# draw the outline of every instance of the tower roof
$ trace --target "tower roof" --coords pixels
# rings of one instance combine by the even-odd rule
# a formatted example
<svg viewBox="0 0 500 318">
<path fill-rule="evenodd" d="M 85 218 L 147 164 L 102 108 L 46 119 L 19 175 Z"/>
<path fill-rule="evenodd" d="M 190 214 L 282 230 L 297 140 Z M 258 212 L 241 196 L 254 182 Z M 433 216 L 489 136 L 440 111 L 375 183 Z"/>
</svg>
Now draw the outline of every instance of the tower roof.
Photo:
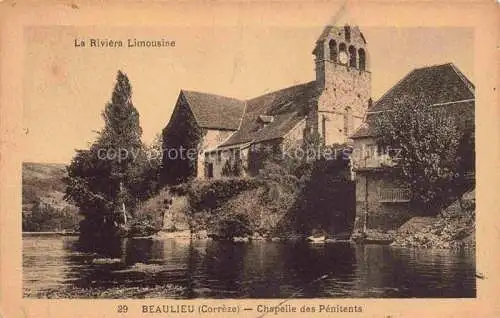
<svg viewBox="0 0 500 318">
<path fill-rule="evenodd" d="M 367 43 L 366 39 L 363 34 L 360 30 L 358 26 L 353 26 L 346 24 L 341 26 L 337 25 L 326 25 L 317 40 L 316 45 L 312 53 L 315 54 L 319 44 L 329 39 L 333 39 L 339 42 L 351 43 L 355 43 L 361 47 L 366 45 Z M 346 37 L 346 32 L 349 32 L 348 40 Z"/>
</svg>

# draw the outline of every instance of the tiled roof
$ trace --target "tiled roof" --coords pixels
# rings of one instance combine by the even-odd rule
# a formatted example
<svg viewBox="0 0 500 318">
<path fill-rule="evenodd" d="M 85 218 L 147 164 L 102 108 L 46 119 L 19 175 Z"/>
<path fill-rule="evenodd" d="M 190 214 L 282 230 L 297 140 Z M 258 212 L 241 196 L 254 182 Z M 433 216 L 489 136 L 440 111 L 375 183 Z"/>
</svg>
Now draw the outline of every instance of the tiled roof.
<svg viewBox="0 0 500 318">
<path fill-rule="evenodd" d="M 337 25 L 326 25 L 318 38 L 316 42 L 321 42 L 328 38 L 333 28 L 339 30 L 344 28 L 344 25 L 343 26 Z M 366 40 L 362 32 L 359 31 L 359 27 L 357 26 L 351 26 L 347 24 L 345 26 L 349 26 L 352 30 L 357 30 L 355 31 L 360 33 L 359 34 L 361 37 L 364 43 L 366 43 Z"/>
<path fill-rule="evenodd" d="M 199 126 L 203 128 L 209 128 L 233 130 L 238 130 L 245 110 L 245 102 L 237 99 L 213 94 L 182 90 L 181 95 L 182 93 L 191 110 Z"/>
<path fill-rule="evenodd" d="M 287 133 L 301 121 L 304 119 L 308 111 L 317 100 L 321 92 L 315 81 L 290 87 L 270 93 L 261 96 L 247 101 L 246 109 L 240 129 L 231 136 L 222 146 L 232 145 L 250 142 L 259 142 L 283 137 Z M 264 126 L 259 119 L 262 115 L 273 116 L 273 121 Z"/>
<path fill-rule="evenodd" d="M 470 99 L 474 99 L 474 86 L 452 63 L 433 66 L 416 69 L 408 74 L 378 100 L 368 112 L 372 112 L 383 111 L 391 108 L 395 100 L 406 95 L 414 95 L 420 92 L 424 92 L 429 99 L 430 104 L 442 103 Z"/>
<path fill-rule="evenodd" d="M 373 136 L 375 135 L 375 129 L 370 117 L 368 116 L 365 120 L 356 131 L 353 135 L 350 136 L 350 138 L 354 139 Z M 373 114 L 372 117 L 374 116 Z"/>
<path fill-rule="evenodd" d="M 427 67 L 416 69 L 409 73 L 377 101 L 368 111 L 365 121 L 351 137 L 352 139 L 374 136 L 375 132 L 374 122 L 377 114 L 391 109 L 396 100 L 404 96 L 413 96 L 422 92 L 424 93 L 426 98 L 430 101 L 430 105 L 451 107 L 462 112 L 467 111 L 468 116 L 474 116 L 474 86 L 452 63 Z"/>
</svg>

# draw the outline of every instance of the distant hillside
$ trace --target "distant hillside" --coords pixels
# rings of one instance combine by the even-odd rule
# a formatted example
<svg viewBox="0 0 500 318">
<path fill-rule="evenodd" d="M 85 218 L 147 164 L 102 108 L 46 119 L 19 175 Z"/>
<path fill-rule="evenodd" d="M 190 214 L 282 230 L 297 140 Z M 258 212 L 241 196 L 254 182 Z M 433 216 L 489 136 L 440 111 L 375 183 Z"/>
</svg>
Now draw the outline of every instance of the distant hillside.
<svg viewBox="0 0 500 318">
<path fill-rule="evenodd" d="M 67 229 L 72 229 L 78 224 L 79 218 L 77 214 L 78 209 L 73 205 L 63 200 L 65 188 L 63 179 L 66 175 L 66 168 L 64 164 L 34 163 L 23 163 L 22 176 L 23 231 L 47 231 Z"/>
</svg>

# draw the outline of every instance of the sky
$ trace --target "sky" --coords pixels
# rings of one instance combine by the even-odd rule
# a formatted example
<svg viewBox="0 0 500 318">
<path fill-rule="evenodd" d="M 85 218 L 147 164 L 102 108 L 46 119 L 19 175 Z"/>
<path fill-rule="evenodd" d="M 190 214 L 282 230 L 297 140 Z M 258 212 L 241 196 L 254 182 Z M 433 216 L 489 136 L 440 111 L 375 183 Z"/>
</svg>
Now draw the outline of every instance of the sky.
<svg viewBox="0 0 500 318">
<path fill-rule="evenodd" d="M 314 62 L 312 52 L 315 42 L 324 27 L 248 27 L 194 26 L 188 27 L 124 27 L 48 26 L 26 27 L 24 34 L 25 49 L 23 95 L 23 161 L 69 163 L 76 149 L 88 148 L 104 124 L 100 114 L 111 97 L 118 69 L 129 76 L 133 91 L 133 102 L 140 114 L 144 142 L 149 143 L 167 124 L 181 88 L 245 99 L 297 84 L 314 80 Z M 474 34 L 472 29 L 448 27 L 432 28 L 412 28 L 360 27 L 366 38 L 372 76 L 372 96 L 375 101 L 413 68 L 452 62 L 474 83 L 473 60 Z M 105 48 L 75 47 L 75 41 L 92 39 L 122 40 L 126 44 L 127 39 L 152 40 L 163 39 L 176 42 L 175 47 L 150 48 Z"/>
</svg>

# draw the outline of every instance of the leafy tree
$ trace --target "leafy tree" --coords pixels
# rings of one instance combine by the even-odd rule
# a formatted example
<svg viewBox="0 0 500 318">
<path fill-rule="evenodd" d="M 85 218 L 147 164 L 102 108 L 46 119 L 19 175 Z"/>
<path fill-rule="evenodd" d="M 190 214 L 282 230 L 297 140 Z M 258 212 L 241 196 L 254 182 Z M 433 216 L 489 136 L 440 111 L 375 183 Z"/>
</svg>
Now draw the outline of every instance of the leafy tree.
<svg viewBox="0 0 500 318">
<path fill-rule="evenodd" d="M 316 228 L 333 233 L 347 230 L 347 225 L 354 214 L 353 206 L 354 198 L 350 199 L 354 194 L 354 187 L 349 178 L 349 163 L 348 156 L 344 156 L 344 151 L 348 145 L 338 145 L 326 146 L 318 133 L 311 133 L 306 135 L 302 143 L 285 145 L 265 161 L 259 172 L 258 179 L 262 179 L 264 185 L 261 200 L 270 212 L 282 215 L 280 226 L 305 234 Z"/>
<path fill-rule="evenodd" d="M 337 144 L 326 146 L 313 139 L 312 144 L 320 154 L 311 159 L 298 171 L 305 171 L 301 177 L 300 190 L 296 197 L 296 202 L 288 215 L 295 230 L 302 233 L 310 234 L 318 230 L 322 233 L 335 234 L 351 230 L 355 213 L 355 196 L 354 182 L 351 180 L 349 154 L 351 150 L 347 144 Z"/>
<path fill-rule="evenodd" d="M 455 119 L 445 107 L 437 107 L 431 106 L 429 101 L 422 92 L 414 97 L 406 96 L 397 100 L 391 110 L 378 114 L 375 120 L 376 133 L 378 137 L 378 144 L 387 149 L 389 154 L 394 159 L 396 166 L 391 171 L 403 179 L 411 191 L 413 201 L 423 205 L 428 208 L 428 212 L 433 213 L 449 200 L 453 183 L 457 175 L 460 164 L 457 159 L 460 142 L 463 136 L 458 127 Z"/>
<path fill-rule="evenodd" d="M 145 151 L 148 158 L 148 163 L 151 169 L 158 170 L 158 172 L 161 167 L 162 161 L 163 147 L 163 143 L 162 136 L 160 133 L 156 134 L 154 139 L 150 145 L 146 146 L 146 147 Z"/>
<path fill-rule="evenodd" d="M 30 231 L 34 232 L 41 231 L 49 231 L 72 230 L 76 229 L 78 224 L 79 218 L 69 206 L 62 209 L 56 208 L 50 205 L 37 200 L 29 211 L 23 211 L 22 226 L 23 231 Z"/>
<path fill-rule="evenodd" d="M 162 139 L 161 134 L 157 134 L 152 143 L 148 145 L 144 145 L 142 150 L 136 158 L 136 163 L 133 167 L 135 172 L 130 174 L 134 179 L 129 181 L 131 187 L 130 187 L 129 191 L 133 196 L 141 201 L 143 201 L 158 193 L 160 189 L 160 176 L 162 160 Z"/>
<path fill-rule="evenodd" d="M 65 181 L 67 185 L 65 199 L 73 202 L 79 207 L 80 211 L 85 218 L 81 225 L 81 232 L 104 234 L 112 234 L 117 231 L 120 225 L 125 224 L 136 202 L 137 195 L 140 190 L 137 186 L 138 180 L 144 171 L 144 165 L 146 158 L 141 140 L 142 130 L 139 124 L 139 114 L 132 102 L 132 89 L 128 77 L 122 72 L 118 71 L 115 87 L 110 102 L 106 105 L 102 114 L 105 124 L 96 141 L 91 146 L 89 150 L 78 150 L 76 154 L 68 168 L 68 176 Z"/>
</svg>

